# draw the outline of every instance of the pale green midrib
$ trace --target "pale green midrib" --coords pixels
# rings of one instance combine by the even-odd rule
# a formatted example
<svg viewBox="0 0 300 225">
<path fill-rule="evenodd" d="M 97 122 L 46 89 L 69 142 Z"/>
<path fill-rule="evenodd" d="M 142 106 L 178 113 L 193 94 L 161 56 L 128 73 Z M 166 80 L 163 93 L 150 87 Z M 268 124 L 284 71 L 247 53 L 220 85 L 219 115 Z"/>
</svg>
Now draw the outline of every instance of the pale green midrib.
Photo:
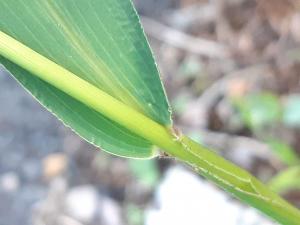
<svg viewBox="0 0 300 225">
<path fill-rule="evenodd" d="M 142 137 L 165 150 L 170 154 L 186 162 L 195 163 L 198 167 L 209 171 L 208 177 L 216 181 L 219 185 L 247 202 L 260 209 L 270 216 L 280 221 L 290 221 L 284 224 L 299 224 L 296 219 L 300 219 L 299 212 L 279 197 L 274 195 L 266 189 L 248 173 L 197 144 L 194 143 L 184 137 L 179 138 L 167 128 L 150 119 L 144 115 L 131 108 L 87 82 L 60 66 L 37 53 L 4 33 L 0 31 L 0 54 L 9 60 L 25 69 L 41 79 L 45 81 L 107 117 L 123 126 L 129 130 Z M 257 189 L 263 193 L 267 198 L 274 199 L 278 204 L 273 203 L 268 206 L 269 200 L 262 198 L 255 199 L 253 195 L 257 194 L 252 191 Z M 252 180 L 255 181 L 252 188 L 247 187 Z M 249 194 L 246 190 L 250 190 Z"/>
</svg>

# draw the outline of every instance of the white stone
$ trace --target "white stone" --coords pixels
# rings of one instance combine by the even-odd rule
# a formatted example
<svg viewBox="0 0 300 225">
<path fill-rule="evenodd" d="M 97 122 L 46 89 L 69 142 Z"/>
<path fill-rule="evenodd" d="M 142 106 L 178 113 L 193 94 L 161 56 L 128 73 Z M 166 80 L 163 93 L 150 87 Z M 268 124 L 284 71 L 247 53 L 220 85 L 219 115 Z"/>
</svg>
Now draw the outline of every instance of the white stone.
<svg viewBox="0 0 300 225">
<path fill-rule="evenodd" d="M 99 199 L 97 191 L 94 187 L 90 186 L 79 186 L 70 190 L 66 197 L 66 209 L 68 214 L 72 217 L 84 223 L 88 223 L 92 221 L 94 219 L 97 212 L 98 205 L 98 201 Z"/>
<path fill-rule="evenodd" d="M 6 173 L 0 177 L 0 186 L 3 191 L 9 192 L 13 192 L 17 191 L 20 185 L 20 181 L 19 178 L 16 173 L 11 172 L 7 172 L 9 173 Z"/>
<path fill-rule="evenodd" d="M 110 225 L 122 225 L 122 214 L 120 206 L 113 200 L 107 197 L 103 197 L 101 200 L 101 206 L 99 214 L 101 216 L 101 220 L 103 224 Z"/>
<path fill-rule="evenodd" d="M 167 224 L 178 225 L 186 224 L 191 225 L 200 225 L 198 224 L 213 225 L 219 224 L 226 225 L 250 225 L 254 224 L 261 225 L 271 225 L 273 224 L 259 214 L 253 209 L 243 206 L 237 202 L 231 200 L 228 194 L 216 188 L 212 185 L 191 172 L 180 167 L 170 168 L 164 179 L 158 188 L 155 198 L 157 203 L 155 207 L 147 211 L 145 225 L 163 225 Z"/>
</svg>

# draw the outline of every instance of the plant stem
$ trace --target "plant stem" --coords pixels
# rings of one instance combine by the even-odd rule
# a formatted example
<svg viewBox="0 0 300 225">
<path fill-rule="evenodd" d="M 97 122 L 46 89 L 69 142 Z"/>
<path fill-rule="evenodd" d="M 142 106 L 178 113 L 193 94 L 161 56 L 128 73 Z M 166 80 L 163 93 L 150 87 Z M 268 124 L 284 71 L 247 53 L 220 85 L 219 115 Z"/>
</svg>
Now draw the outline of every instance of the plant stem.
<svg viewBox="0 0 300 225">
<path fill-rule="evenodd" d="M 0 31 L 0 54 L 29 72 L 52 85 L 102 114 L 163 149 L 169 154 L 192 166 L 200 174 L 213 181 L 221 187 L 238 198 L 255 207 L 279 222 L 288 225 L 300 225 L 300 212 L 268 189 L 254 177 L 244 170 L 238 167 L 197 143 L 182 135 L 177 135 L 174 131 L 159 124 L 121 102 L 50 60 L 44 57 L 11 37 Z"/>
<path fill-rule="evenodd" d="M 241 200 L 258 209 L 281 224 L 290 225 L 300 225 L 300 214 L 299 210 L 295 208 L 276 194 L 271 191 L 264 185 L 249 173 L 212 152 L 212 151 L 184 136 L 183 136 L 177 141 L 178 145 L 174 146 L 167 152 L 193 167 L 197 172 L 215 183 L 220 187 Z"/>
</svg>

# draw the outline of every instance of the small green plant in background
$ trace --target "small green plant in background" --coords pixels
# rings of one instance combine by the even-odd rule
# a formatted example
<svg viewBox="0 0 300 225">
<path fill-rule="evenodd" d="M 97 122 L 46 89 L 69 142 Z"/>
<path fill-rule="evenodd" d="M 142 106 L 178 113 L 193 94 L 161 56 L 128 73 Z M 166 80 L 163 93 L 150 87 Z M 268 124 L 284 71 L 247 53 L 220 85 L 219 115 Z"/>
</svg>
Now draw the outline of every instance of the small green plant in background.
<svg viewBox="0 0 300 225">
<path fill-rule="evenodd" d="M 281 140 L 278 140 L 274 138 L 275 139 L 269 139 L 267 143 L 276 156 L 282 161 L 282 163 L 288 166 L 292 166 L 299 165 L 300 161 L 299 157 L 298 156 L 295 152 L 295 151 L 292 147 Z"/>
<path fill-rule="evenodd" d="M 141 184 L 147 188 L 152 188 L 158 183 L 160 175 L 158 169 L 157 165 L 155 160 L 148 160 L 144 161 L 140 160 L 135 160 L 131 159 L 130 161 L 129 159 L 129 168 L 131 169 L 132 173 L 137 179 Z"/>
<path fill-rule="evenodd" d="M 93 0 L 89 1 L 79 0 L 27 0 L 2 0 L 0 4 L 0 63 L 43 105 L 83 138 L 110 153 L 124 157 L 144 159 L 152 158 L 159 155 L 163 152 L 180 160 L 190 165 L 198 172 L 235 196 L 260 210 L 274 219 L 283 224 L 295 225 L 300 223 L 300 212 L 281 198 L 247 172 L 217 155 L 205 147 L 193 141 L 175 129 L 171 117 L 171 113 L 159 75 L 156 65 L 135 10 L 130 0 Z"/>
<path fill-rule="evenodd" d="M 300 189 L 300 178 L 299 180 L 300 174 L 300 167 L 299 165 L 297 166 L 289 167 L 285 170 L 280 173 L 276 176 L 271 179 L 268 184 L 271 189 L 276 192 L 282 194 L 290 190 L 296 189 Z"/>
<path fill-rule="evenodd" d="M 270 148 L 274 154 L 282 163 L 286 167 L 268 182 L 269 187 L 274 191 L 281 194 L 294 189 L 300 189 L 300 168 L 299 170 L 300 159 L 295 150 L 283 140 L 269 133 L 269 127 L 283 126 L 294 129 L 300 128 L 300 95 L 289 95 L 286 99 L 282 100 L 274 94 L 270 93 L 258 93 L 247 95 L 239 99 L 235 99 L 233 102 L 237 109 L 243 122 L 251 131 L 256 137 L 260 137 Z"/>
<path fill-rule="evenodd" d="M 300 95 L 296 95 L 296 94 L 288 97 L 285 102 L 283 118 L 283 123 L 287 126 L 293 128 L 300 128 L 300 118 L 299 114 L 300 110 Z"/>
<path fill-rule="evenodd" d="M 256 94 L 250 94 L 238 99 L 234 100 L 234 103 L 238 109 L 241 115 L 242 119 L 248 128 L 249 128 L 255 132 L 258 132 L 266 127 L 272 126 L 277 123 L 281 119 L 282 111 L 278 97 L 270 93 L 258 93 Z"/>
</svg>

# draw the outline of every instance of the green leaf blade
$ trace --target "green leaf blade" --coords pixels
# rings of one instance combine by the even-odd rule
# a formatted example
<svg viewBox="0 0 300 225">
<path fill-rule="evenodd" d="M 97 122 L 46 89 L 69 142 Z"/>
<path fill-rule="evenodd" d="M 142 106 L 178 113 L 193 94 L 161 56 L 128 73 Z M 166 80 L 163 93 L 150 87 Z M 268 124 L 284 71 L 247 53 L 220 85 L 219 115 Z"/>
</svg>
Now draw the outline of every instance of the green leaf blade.
<svg viewBox="0 0 300 225">
<path fill-rule="evenodd" d="M 24 87 L 28 90 L 32 90 L 31 94 L 32 94 L 38 99 L 40 99 L 40 103 L 57 116 L 66 126 L 70 127 L 78 134 L 89 142 L 108 151 L 110 153 L 124 157 L 135 158 L 152 158 L 157 154 L 154 148 L 150 142 L 136 135 L 109 119 L 103 116 L 94 110 L 81 103 L 47 83 L 31 75 L 26 71 L 18 68 L 12 63 L 0 57 L 0 60 L 6 68 L 10 71 L 23 87 Z M 36 86 L 38 86 L 42 89 L 47 98 L 43 98 L 39 97 L 39 93 L 34 91 Z M 31 79 L 24 79 L 24 75 L 28 74 Z"/>
<path fill-rule="evenodd" d="M 18 0 L 14 1 L 0 1 L 0 30 L 4 32 L 49 59 L 58 64 L 131 107 L 163 125 L 168 127 L 171 123 L 168 105 L 154 60 L 136 14 L 130 2 L 118 0 L 108 1 L 99 0 L 87 1 L 75 1 L 71 0 L 57 1 L 31 0 L 26 2 Z M 24 70 L 1 57 L 0 63 L 4 65 L 22 85 L 34 95 L 38 100 L 82 137 L 114 154 L 127 157 L 140 158 L 149 158 L 156 155 L 154 148 L 149 142 L 124 128 L 50 85 L 40 80 Z"/>
</svg>

